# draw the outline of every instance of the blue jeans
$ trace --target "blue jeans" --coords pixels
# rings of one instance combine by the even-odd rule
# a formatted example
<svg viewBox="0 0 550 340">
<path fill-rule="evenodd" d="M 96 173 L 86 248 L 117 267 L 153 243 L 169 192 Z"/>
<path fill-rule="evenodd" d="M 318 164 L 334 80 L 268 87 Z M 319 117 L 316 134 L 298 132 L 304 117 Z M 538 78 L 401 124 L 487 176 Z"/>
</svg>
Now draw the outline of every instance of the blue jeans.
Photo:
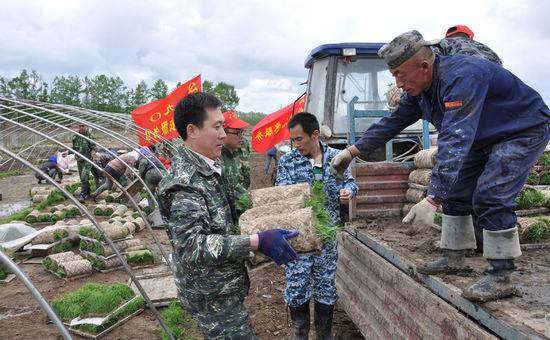
<svg viewBox="0 0 550 340">
<path fill-rule="evenodd" d="M 444 200 L 442 206 L 444 214 L 454 216 L 472 215 L 475 229 L 486 229 L 492 231 L 504 230 L 516 227 L 517 218 L 514 211 L 516 198 L 526 182 L 530 169 L 544 151 L 550 137 L 549 125 L 543 124 L 488 147 L 476 150 L 471 150 L 464 163 L 451 193 L 448 198 Z"/>
<path fill-rule="evenodd" d="M 284 294 L 285 303 L 290 307 L 295 308 L 302 305 L 310 300 L 313 294 L 314 299 L 319 302 L 328 305 L 334 305 L 338 299 L 338 296 L 335 281 L 335 277 L 338 254 L 337 247 L 335 242 L 327 242 L 323 244 L 320 255 L 312 254 L 302 255 L 298 260 L 290 262 L 285 265 L 286 287 Z"/>
</svg>

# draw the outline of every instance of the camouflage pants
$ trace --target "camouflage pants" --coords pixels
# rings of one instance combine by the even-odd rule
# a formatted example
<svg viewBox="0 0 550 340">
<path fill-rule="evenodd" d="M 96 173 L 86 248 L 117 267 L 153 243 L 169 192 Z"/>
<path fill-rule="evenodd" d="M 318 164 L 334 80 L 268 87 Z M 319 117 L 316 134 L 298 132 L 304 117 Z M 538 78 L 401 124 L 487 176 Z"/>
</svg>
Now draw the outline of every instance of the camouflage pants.
<svg viewBox="0 0 550 340">
<path fill-rule="evenodd" d="M 211 301 L 206 301 L 203 303 L 191 303 L 186 299 L 182 298 L 182 294 L 180 291 L 180 300 L 190 314 L 195 318 L 200 329 L 203 333 L 205 339 L 240 339 L 244 340 L 257 339 L 252 330 L 248 313 L 244 305 L 244 295 L 236 294 L 223 296 L 222 298 Z"/>
<path fill-rule="evenodd" d="M 84 160 L 77 160 L 77 167 L 79 175 L 81 182 L 89 182 L 91 173 L 92 167 L 90 163 Z"/>
<path fill-rule="evenodd" d="M 285 264 L 286 286 L 284 297 L 285 301 L 289 307 L 295 308 L 302 305 L 311 299 L 312 295 L 316 301 L 328 305 L 334 305 L 338 298 L 335 280 L 337 261 L 338 256 L 336 243 L 330 242 L 325 242 L 319 255 L 315 254 L 302 255 L 298 260 Z"/>
</svg>

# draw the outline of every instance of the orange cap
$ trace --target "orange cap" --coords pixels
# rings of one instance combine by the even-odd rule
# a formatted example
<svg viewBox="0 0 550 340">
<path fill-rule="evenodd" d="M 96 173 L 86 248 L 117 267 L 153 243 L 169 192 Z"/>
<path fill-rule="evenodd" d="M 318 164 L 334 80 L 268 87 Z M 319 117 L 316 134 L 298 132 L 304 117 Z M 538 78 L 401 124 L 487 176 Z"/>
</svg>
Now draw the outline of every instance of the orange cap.
<svg viewBox="0 0 550 340">
<path fill-rule="evenodd" d="M 250 125 L 250 124 L 244 121 L 240 120 L 236 114 L 231 111 L 227 111 L 223 113 L 224 119 L 225 119 L 224 128 L 241 129 L 246 127 Z"/>
<path fill-rule="evenodd" d="M 474 35 L 474 33 L 468 26 L 464 25 L 457 25 L 450 27 L 447 31 L 445 37 L 449 37 L 458 33 L 462 33 L 467 35 L 469 39 L 473 39 Z"/>
</svg>

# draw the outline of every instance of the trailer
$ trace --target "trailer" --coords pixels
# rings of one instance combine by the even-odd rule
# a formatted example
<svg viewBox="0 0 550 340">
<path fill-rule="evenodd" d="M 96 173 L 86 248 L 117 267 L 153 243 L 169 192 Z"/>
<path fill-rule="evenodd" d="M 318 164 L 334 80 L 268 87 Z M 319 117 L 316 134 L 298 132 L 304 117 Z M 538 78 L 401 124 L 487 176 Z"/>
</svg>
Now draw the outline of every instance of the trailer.
<svg viewBox="0 0 550 340">
<path fill-rule="evenodd" d="M 417 273 L 415 269 L 418 262 L 435 259 L 440 253 L 437 243 L 440 231 L 435 228 L 422 235 L 410 236 L 403 232 L 405 226 L 401 225 L 409 174 L 415 168 L 411 159 L 417 151 L 429 148 L 435 136 L 429 135 L 436 130 L 427 121 L 417 121 L 367 159 L 354 161 L 350 168 L 359 186 L 359 193 L 349 204 L 349 221 L 338 237 L 338 259 L 337 282 L 341 305 L 366 339 L 550 339 L 550 246 L 522 245 L 524 255 L 518 260 L 520 269 L 516 275 L 520 275 L 522 295 L 480 305 L 461 297 L 461 291 L 476 277 L 430 276 Z M 389 114 L 388 104 L 383 95 L 393 80 L 384 62 L 376 54 L 382 43 L 342 43 L 322 45 L 312 50 L 304 64 L 309 70 L 305 110 L 316 115 L 320 123 L 332 131 L 326 141 L 331 146 L 341 148 L 352 143 L 371 125 Z M 478 277 L 485 260 L 478 254 L 471 254 L 470 261 L 476 264 Z"/>
</svg>

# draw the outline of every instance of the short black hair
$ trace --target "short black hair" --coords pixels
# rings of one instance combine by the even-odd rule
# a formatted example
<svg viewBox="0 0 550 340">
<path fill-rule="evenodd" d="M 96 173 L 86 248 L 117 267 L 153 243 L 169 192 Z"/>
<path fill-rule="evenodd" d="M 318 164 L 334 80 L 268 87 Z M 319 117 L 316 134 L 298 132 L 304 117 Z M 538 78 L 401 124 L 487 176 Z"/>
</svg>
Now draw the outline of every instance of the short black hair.
<svg viewBox="0 0 550 340">
<path fill-rule="evenodd" d="M 188 125 L 192 124 L 202 129 L 202 126 L 207 117 L 206 109 L 215 109 L 222 106 L 222 102 L 217 97 L 212 94 L 201 92 L 196 92 L 189 95 L 181 100 L 176 106 L 174 112 L 174 121 L 176 129 L 183 140 L 187 140 L 187 134 L 186 130 Z"/>
<path fill-rule="evenodd" d="M 293 128 L 298 125 L 300 125 L 305 133 L 311 136 L 316 130 L 319 131 L 320 129 L 319 123 L 316 116 L 310 113 L 306 112 L 302 112 L 295 115 L 291 118 L 288 124 L 288 129 Z"/>
</svg>

